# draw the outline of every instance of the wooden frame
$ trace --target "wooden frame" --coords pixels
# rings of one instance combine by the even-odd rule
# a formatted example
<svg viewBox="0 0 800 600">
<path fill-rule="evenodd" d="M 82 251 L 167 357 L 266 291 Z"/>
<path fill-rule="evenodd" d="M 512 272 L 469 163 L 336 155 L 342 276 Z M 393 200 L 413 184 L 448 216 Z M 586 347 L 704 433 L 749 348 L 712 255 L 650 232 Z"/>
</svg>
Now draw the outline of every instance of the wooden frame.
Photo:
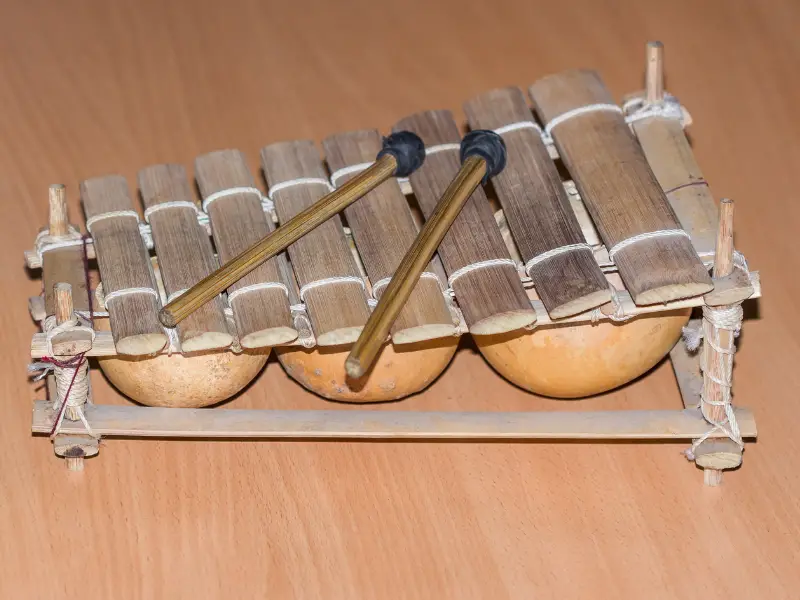
<svg viewBox="0 0 800 600">
<path fill-rule="evenodd" d="M 194 409 L 96 405 L 90 403 L 85 409 L 85 416 L 94 433 L 103 437 L 140 437 L 218 439 L 373 439 L 396 440 L 425 439 L 476 441 L 498 439 L 537 440 L 653 440 L 673 441 L 697 439 L 708 432 L 709 426 L 698 408 L 703 381 L 697 355 L 690 354 L 680 342 L 670 353 L 670 359 L 680 390 L 683 407 L 674 410 L 573 412 L 442 412 L 335 410 L 288 411 L 284 410 Z M 82 458 L 97 453 L 97 440 L 88 437 L 83 422 L 65 420 L 55 441 L 55 453 L 66 458 L 71 468 L 82 468 Z M 36 401 L 33 408 L 32 432 L 38 435 L 50 433 L 56 417 L 52 402 Z M 626 314 L 642 314 L 703 305 L 703 299 L 694 298 L 659 307 L 636 307 L 624 291 L 619 294 Z M 116 354 L 110 332 L 98 331 L 86 356 L 110 356 Z M 735 412 L 743 439 L 756 439 L 757 431 L 753 414 L 746 408 L 737 408 Z M 36 360 L 47 356 L 47 341 L 44 333 L 35 333 L 31 343 L 31 357 Z M 45 320 L 44 301 L 42 296 L 29 299 L 32 318 L 41 323 Z M 542 327 L 552 323 L 531 289 L 532 302 Z M 758 272 L 751 272 L 752 298 L 761 297 L 760 280 Z M 585 322 L 591 318 L 585 314 L 564 320 L 568 322 Z M 726 439 L 726 433 L 717 430 L 709 435 L 709 439 Z M 36 255 L 29 252 L 31 266 L 37 266 Z M 49 385 L 54 386 L 51 375 Z"/>
<path fill-rule="evenodd" d="M 220 408 L 197 409 L 94 405 L 90 393 L 85 405 L 61 421 L 53 438 L 55 453 L 67 459 L 68 467 L 75 470 L 83 469 L 83 458 L 97 454 L 99 437 L 136 437 L 226 439 L 372 439 L 395 440 L 422 439 L 478 440 L 501 439 L 536 440 L 703 440 L 711 459 L 695 461 L 704 468 L 706 484 L 719 484 L 721 471 L 739 464 L 742 448 L 730 449 L 730 433 L 712 425 L 701 411 L 701 393 L 711 380 L 700 370 L 700 353 L 691 355 L 680 341 L 669 354 L 680 391 L 683 407 L 672 410 L 580 412 L 434 412 L 346 410 L 244 410 Z M 37 238 L 37 249 L 26 253 L 27 267 L 41 270 L 44 282 L 68 282 L 74 290 L 85 277 L 85 257 L 94 257 L 93 243 L 68 224 L 63 186 L 51 187 L 49 228 Z M 111 332 L 95 331 L 87 339 L 85 326 L 59 333 L 67 338 L 57 341 L 46 333 L 53 328 L 45 294 L 30 300 L 30 313 L 43 330 L 32 337 L 31 354 L 32 359 L 62 359 L 66 356 L 113 356 L 116 352 Z M 761 297 L 759 273 L 738 269 L 715 278 L 716 290 L 707 295 L 656 306 L 636 306 L 625 289 L 619 292 L 617 308 L 627 317 L 691 307 L 717 308 Z M 573 183 L 565 182 L 572 208 L 603 272 L 612 273 L 616 270 L 598 236 Z M 35 401 L 32 418 L 32 432 L 38 435 L 52 433 L 62 411 L 54 411 L 54 402 Z M 743 407 L 734 410 L 741 440 L 755 440 L 757 433 L 754 415 Z M 538 319 L 537 328 L 554 325 L 532 287 L 531 282 L 522 277 Z M 83 289 L 61 309 L 58 327 L 75 311 L 85 310 L 85 296 L 93 292 Z M 615 317 L 606 311 L 594 311 L 563 319 L 557 323 L 579 323 Z M 56 383 L 52 374 L 47 377 L 50 398 L 57 399 Z M 154 247 L 147 226 L 140 229 L 147 248 Z M 707 266 L 713 264 L 715 253 L 699 253 Z M 197 219 L 207 228 L 207 216 L 200 212 Z M 495 215 L 502 230 L 503 218 L 501 210 Z M 699 328 L 702 320 L 696 319 L 690 326 Z M 462 319 L 460 333 L 468 333 Z M 556 148 L 550 147 L 551 156 L 557 156 Z M 732 454 L 740 458 L 728 463 Z M 689 116 L 682 107 L 685 123 Z"/>
</svg>

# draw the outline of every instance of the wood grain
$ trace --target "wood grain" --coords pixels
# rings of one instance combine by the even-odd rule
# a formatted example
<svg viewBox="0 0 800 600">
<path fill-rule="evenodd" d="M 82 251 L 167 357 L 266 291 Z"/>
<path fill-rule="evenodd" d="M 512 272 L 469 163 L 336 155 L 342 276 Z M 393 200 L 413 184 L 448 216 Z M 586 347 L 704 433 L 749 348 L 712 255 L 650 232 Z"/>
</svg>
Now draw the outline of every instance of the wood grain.
<svg viewBox="0 0 800 600">
<path fill-rule="evenodd" d="M 537 129 L 524 128 L 502 134 L 507 150 L 506 166 L 492 181 L 514 241 L 525 264 L 548 251 L 567 246 L 587 243 L 570 204 L 556 166 L 551 159 Z M 594 259 L 591 248 L 586 247 L 557 255 L 532 265 L 528 273 L 535 285 L 537 294 L 553 319 L 574 315 L 597 307 L 611 300 L 608 282 Z M 520 88 L 511 87 L 488 91 L 465 103 L 464 109 L 472 129 L 493 129 L 516 123 L 534 123 L 533 117 Z"/>
<path fill-rule="evenodd" d="M 444 238 L 473 194 L 481 185 L 489 168 L 487 161 L 483 156 L 472 155 L 465 158 L 460 169 L 444 192 L 395 272 L 345 362 L 345 369 L 350 377 L 356 379 L 363 377 L 373 366 L 395 321 Z"/>
<path fill-rule="evenodd" d="M 149 217 L 154 244 L 159 263 L 159 271 L 168 298 L 187 289 L 212 272 L 218 266 L 209 237 L 197 219 L 197 207 L 187 205 L 156 209 Z M 177 329 L 182 351 L 188 353 L 206 350 L 227 348 L 234 341 L 226 325 L 223 300 L 219 295 L 180 324 Z M 180 165 L 155 165 L 141 170 L 137 176 L 145 209 L 153 210 L 157 206 L 169 202 L 187 202 L 194 203 L 184 167 Z"/>
<path fill-rule="evenodd" d="M 375 298 L 380 299 L 387 286 L 375 286 L 392 275 L 417 236 L 418 230 L 408 203 L 395 178 L 385 182 L 366 196 L 345 209 L 344 213 L 365 270 L 371 282 Z M 415 343 L 424 340 L 455 335 L 455 328 L 450 311 L 445 302 L 440 283 L 431 277 L 420 278 L 391 330 L 393 344 Z M 323 142 L 327 162 L 331 171 L 372 161 L 381 148 L 381 137 L 376 130 L 361 130 L 330 135 Z M 339 184 L 343 184 L 356 174 L 341 177 Z M 429 265 L 428 271 L 434 272 L 435 267 Z M 440 276 L 441 282 L 447 278 Z"/>
<path fill-rule="evenodd" d="M 759 2 L 616 0 L 597 2 L 408 0 L 402 3 L 237 1 L 29 2 L 0 3 L 0 201 L 3 207 L 3 438 L 6 450 L 0 456 L 0 597 L 51 600 L 225 598 L 325 599 L 438 598 L 445 600 L 590 598 L 668 600 L 701 596 L 706 600 L 795 599 L 800 581 L 800 474 L 792 465 L 800 446 L 796 433 L 800 326 L 796 314 L 800 252 L 793 243 L 800 207 L 792 198 L 799 161 L 800 7 L 795 0 L 763 0 Z M 68 473 L 46 439 L 30 436 L 32 401 L 45 393 L 26 379 L 27 347 L 36 326 L 27 315 L 27 298 L 41 292 L 41 282 L 23 269 L 22 254 L 47 220 L 47 185 L 65 183 L 73 223 L 79 223 L 78 181 L 98 174 L 119 172 L 132 183 L 140 167 L 169 162 L 191 166 L 194 157 L 217 148 L 241 148 L 255 174 L 259 149 L 268 143 L 367 128 L 385 131 L 402 115 L 439 106 L 457 110 L 466 99 L 498 86 L 521 85 L 574 66 L 598 69 L 615 98 L 642 87 L 644 43 L 656 36 L 666 44 L 666 88 L 689 107 L 695 122 L 689 130 L 697 162 L 717 195 L 736 200 L 736 245 L 764 279 L 764 298 L 749 306 L 736 357 L 734 401 L 754 410 L 760 438 L 744 452 L 744 463 L 717 488 L 703 488 L 701 472 L 679 455 L 687 443 L 666 444 L 205 442 L 114 439 L 105 441 L 82 473 Z M 446 373 L 425 393 L 389 407 L 393 410 L 671 410 L 681 406 L 669 364 L 621 390 L 582 402 L 558 402 L 531 396 L 500 380 L 466 342 Z M 228 407 L 302 410 L 329 406 L 292 383 L 273 358 L 262 376 Z M 96 370 L 91 374 L 94 401 L 127 405 Z"/>
<path fill-rule="evenodd" d="M 536 319 L 515 267 L 505 264 L 476 269 L 465 273 L 452 282 L 452 287 L 470 331 L 479 335 L 509 332 L 531 325 Z M 479 187 L 468 200 L 443 239 L 438 252 L 449 277 L 462 268 L 492 259 L 510 259 L 483 188 Z M 427 155 L 423 165 L 409 177 L 413 190 L 425 217 L 430 218 L 443 194 L 461 167 L 458 148 Z M 394 127 L 394 131 L 409 130 L 420 136 L 427 148 L 460 142 L 461 136 L 451 111 L 435 110 L 413 114 L 398 121 Z"/>
<path fill-rule="evenodd" d="M 352 280 L 312 287 L 305 291 L 303 298 L 310 316 L 317 342 L 321 346 L 348 344 L 356 340 L 370 314 L 365 287 Z M 335 277 L 360 277 L 359 271 L 346 240 L 340 217 L 335 215 L 291 245 L 288 253 L 300 287 Z M 270 187 L 300 178 L 328 179 L 318 150 L 310 140 L 272 144 L 262 149 L 261 156 L 265 174 Z M 273 199 L 279 220 L 284 223 L 311 206 L 328 193 L 328 188 L 318 183 L 292 186 L 278 190 Z"/>
<path fill-rule="evenodd" d="M 97 406 L 88 409 L 87 418 L 96 433 L 109 436 L 253 438 L 358 439 L 551 439 L 693 439 L 705 433 L 708 427 L 699 410 L 685 409 L 658 411 L 574 412 L 552 411 L 515 412 L 512 419 L 508 414 L 493 412 L 473 412 L 345 411 L 338 410 L 298 411 L 217 410 L 160 408 L 137 410 L 133 407 Z M 34 405 L 32 430 L 37 433 L 50 433 L 55 414 L 45 401 Z M 753 438 L 757 433 L 754 417 L 748 409 L 736 409 L 736 415 L 744 439 Z M 80 434 L 84 431 L 79 423 L 64 429 L 64 433 Z M 715 431 L 711 438 L 725 437 L 723 432 Z"/>
<path fill-rule="evenodd" d="M 80 184 L 82 202 L 87 220 L 105 214 L 113 215 L 93 223 L 90 233 L 93 239 L 112 331 L 118 352 L 134 356 L 150 355 L 163 349 L 167 343 L 168 338 L 157 318 L 157 313 L 160 308 L 160 299 L 145 290 L 157 290 L 157 285 L 151 268 L 149 254 L 140 234 L 137 219 L 130 215 L 113 216 L 118 212 L 130 212 L 134 209 L 127 183 L 124 177 L 116 175 L 89 178 Z M 111 298 L 110 294 L 128 290 L 139 290 L 135 292 Z"/>
<path fill-rule="evenodd" d="M 646 160 L 641 148 L 619 113 L 605 110 L 581 114 L 557 125 L 551 132 L 555 143 L 609 252 L 617 244 L 644 233 L 681 229 L 681 225 Z M 619 273 L 637 304 L 652 304 L 706 293 L 712 289 L 712 281 L 688 238 L 673 236 L 643 240 L 619 250 L 614 257 Z M 572 110 L 597 104 L 613 104 L 613 99 L 598 73 L 589 69 L 574 69 L 540 79 L 530 86 L 529 91 L 538 115 L 545 124 Z"/>
<path fill-rule="evenodd" d="M 651 168 L 666 195 L 682 226 L 692 233 L 692 243 L 697 253 L 702 257 L 713 255 L 718 217 L 718 210 L 709 186 L 697 162 L 686 134 L 679 122 L 661 117 L 654 117 L 633 123 L 633 129 Z"/>
<path fill-rule="evenodd" d="M 67 246 L 43 252 L 42 261 L 42 276 L 43 292 L 42 299 L 44 314 L 41 320 L 48 316 L 56 316 L 58 324 L 58 310 L 59 306 L 56 291 L 60 286 L 67 285 L 70 291 L 70 310 L 87 311 L 89 307 L 83 252 L 83 246 Z M 50 185 L 49 195 L 48 236 L 57 238 L 67 236 L 69 232 L 69 216 L 65 185 L 60 184 Z M 76 354 L 91 348 L 91 339 L 86 339 L 87 332 L 78 333 L 67 331 L 53 336 L 51 346 L 55 354 Z"/>
<path fill-rule="evenodd" d="M 278 287 L 268 287 L 248 291 L 232 298 L 231 304 L 241 345 L 247 349 L 270 347 L 291 341 L 297 337 L 297 332 L 293 327 L 287 292 Z M 220 262 L 223 266 L 276 228 L 262 208 L 260 195 L 255 193 L 238 193 L 223 197 L 208 205 L 207 209 L 212 225 L 212 231 Z M 217 192 L 235 188 L 255 188 L 255 181 L 241 152 L 236 150 L 221 150 L 199 156 L 195 161 L 198 185 L 204 199 Z M 278 267 L 277 257 L 273 257 L 260 265 L 227 289 L 229 294 L 246 287 L 266 283 L 288 285 Z"/>
</svg>

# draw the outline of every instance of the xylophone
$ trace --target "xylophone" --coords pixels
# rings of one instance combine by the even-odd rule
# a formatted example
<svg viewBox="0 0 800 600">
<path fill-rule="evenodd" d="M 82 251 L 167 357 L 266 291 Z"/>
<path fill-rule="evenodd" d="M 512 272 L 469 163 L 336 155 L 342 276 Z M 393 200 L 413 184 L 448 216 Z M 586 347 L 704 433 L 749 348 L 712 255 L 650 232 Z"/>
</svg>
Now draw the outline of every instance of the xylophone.
<svg viewBox="0 0 800 600">
<path fill-rule="evenodd" d="M 707 484 L 718 484 L 723 470 L 740 465 L 744 439 L 757 435 L 751 412 L 731 406 L 731 368 L 745 300 L 760 297 L 760 280 L 733 246 L 733 203 L 723 199 L 718 210 L 683 130 L 691 121 L 684 107 L 663 89 L 663 47 L 653 42 L 647 48 L 646 89 L 617 105 L 595 71 L 576 70 L 544 77 L 527 90 L 534 111 L 520 88 L 493 89 L 464 104 L 470 134 L 464 138 L 450 110 L 425 111 L 401 119 L 387 139 L 374 130 L 340 133 L 323 140 L 324 162 L 312 141 L 275 142 L 261 149 L 261 162 L 269 192 L 263 195 L 241 152 L 227 149 L 198 156 L 193 167 L 201 201 L 197 202 L 185 168 L 175 164 L 152 165 L 138 172 L 143 220 L 123 176 L 88 178 L 80 187 L 86 234 L 68 222 L 65 186 L 51 185 L 49 222 L 26 257 L 28 268 L 42 270 L 43 294 L 30 300 L 31 315 L 42 326 L 31 342 L 33 365 L 48 382 L 49 400 L 34 403 L 33 432 L 49 434 L 70 468 L 83 469 L 83 458 L 97 453 L 99 436 L 364 438 L 693 439 L 687 456 L 704 469 Z M 563 399 L 589 397 L 633 381 L 670 354 L 685 408 L 673 411 L 472 413 L 348 410 L 297 411 L 206 409 L 235 395 L 258 376 L 273 350 L 288 376 L 323 399 L 357 403 L 399 400 L 429 387 L 450 363 L 467 332 L 487 362 L 500 376 L 533 393 Z M 401 301 L 392 299 L 404 285 L 395 275 L 412 257 L 465 170 L 465 144 L 480 132 L 493 132 L 503 159 L 476 174 L 461 203 L 441 224 L 430 255 L 416 255 L 419 268 Z M 373 358 L 360 371 L 345 361 L 363 344 L 370 317 L 394 303 L 397 307 Z M 138 405 L 104 406 L 92 404 L 88 372 L 91 357 L 112 384 Z M 231 276 L 202 298 L 197 291 L 227 268 Z M 247 254 L 248 269 L 232 273 Z"/>
</svg>

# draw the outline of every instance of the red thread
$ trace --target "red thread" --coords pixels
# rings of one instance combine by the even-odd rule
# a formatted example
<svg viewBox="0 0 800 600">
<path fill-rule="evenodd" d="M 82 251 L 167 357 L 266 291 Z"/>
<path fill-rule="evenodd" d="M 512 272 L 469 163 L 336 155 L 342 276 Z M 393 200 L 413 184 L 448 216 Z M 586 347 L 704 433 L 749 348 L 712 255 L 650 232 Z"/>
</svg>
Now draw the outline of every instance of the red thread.
<svg viewBox="0 0 800 600">
<path fill-rule="evenodd" d="M 690 182 L 683 184 L 679 185 L 666 191 L 665 190 L 665 194 L 669 194 L 684 188 L 696 186 L 708 186 L 707 180 L 699 180 L 697 181 Z"/>
<path fill-rule="evenodd" d="M 87 295 L 90 324 L 93 330 L 94 325 L 93 304 L 92 300 L 91 285 L 89 269 L 88 246 L 89 234 L 84 234 L 82 238 L 83 243 L 82 248 L 82 255 Z"/>
<path fill-rule="evenodd" d="M 74 373 L 66 392 L 62 405 L 57 415 L 49 435 L 52 437 L 55 433 L 58 425 L 67 406 L 67 401 L 78 374 L 79 370 L 83 363 L 85 353 L 81 353 L 72 359 L 63 362 L 47 357 L 44 358 L 44 362 L 51 363 L 58 367 L 65 368 L 74 368 Z"/>
</svg>

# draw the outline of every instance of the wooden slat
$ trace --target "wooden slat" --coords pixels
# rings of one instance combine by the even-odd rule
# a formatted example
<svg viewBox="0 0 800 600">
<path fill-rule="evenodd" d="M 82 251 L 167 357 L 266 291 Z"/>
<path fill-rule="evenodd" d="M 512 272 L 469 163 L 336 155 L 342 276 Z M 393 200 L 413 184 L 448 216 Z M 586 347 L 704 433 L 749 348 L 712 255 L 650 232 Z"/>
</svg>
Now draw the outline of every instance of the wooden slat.
<svg viewBox="0 0 800 600">
<path fill-rule="evenodd" d="M 83 265 L 83 252 L 81 247 L 75 246 L 50 250 L 43 255 L 43 272 L 42 277 L 44 289 L 44 299 L 47 316 L 54 315 L 55 306 L 53 290 L 56 283 L 67 283 L 72 286 L 75 310 L 82 311 L 88 310 L 88 296 L 86 288 L 86 278 Z"/>
<path fill-rule="evenodd" d="M 95 247 L 104 292 L 106 296 L 115 291 L 134 288 L 157 289 L 150 264 L 148 252 L 139 232 L 137 220 L 128 216 L 113 216 L 94 222 L 91 232 Z M 157 313 L 160 308 L 160 299 L 148 293 L 136 293 L 117 297 L 110 301 L 107 307 L 117 353 L 129 355 L 146 355 L 161 351 L 166 345 L 169 339 L 158 321 Z M 87 220 L 101 214 L 119 211 L 132 211 L 133 206 L 126 181 L 123 177 L 114 175 L 86 180 L 81 183 L 81 196 Z"/>
<path fill-rule="evenodd" d="M 159 261 L 159 270 L 168 297 L 187 289 L 214 271 L 218 266 L 209 237 L 197 220 L 197 209 L 190 206 L 174 206 L 154 211 L 149 217 L 155 248 Z M 224 312 L 224 303 L 222 297 L 218 297 L 205 305 L 179 324 L 177 330 L 182 352 L 188 352 L 225 348 L 231 345 L 233 338 L 227 328 Z M 194 202 L 183 165 L 153 165 L 140 171 L 137 177 L 145 208 L 149 209 L 171 202 Z"/>
<path fill-rule="evenodd" d="M 650 167 L 638 143 L 620 113 L 605 110 L 585 113 L 571 118 L 555 127 L 552 134 L 560 155 L 571 174 L 580 193 L 607 248 L 639 234 L 664 230 L 680 229 L 681 225 Z M 703 294 L 712 288 L 711 279 L 688 238 L 679 236 L 646 239 L 621 250 L 613 257 L 621 277 L 637 304 L 650 304 Z M 595 104 L 613 104 L 613 99 L 597 74 L 592 71 L 576 70 L 546 77 L 530 86 L 530 94 L 542 122 L 546 123 L 574 109 Z"/>
<path fill-rule="evenodd" d="M 392 276 L 419 231 L 411 211 L 396 179 L 390 179 L 345 210 L 344 214 L 366 272 L 373 284 Z M 440 282 L 423 276 L 419 281 L 391 329 L 392 343 L 401 344 L 452 336 L 456 331 L 452 316 L 443 296 Z M 363 130 L 333 135 L 322 141 L 330 171 L 373 161 L 381 147 L 381 135 L 375 130 Z M 336 184 L 341 185 L 356 174 L 340 177 Z M 383 286 L 374 292 L 378 299 L 387 287 Z M 436 268 L 432 263 L 428 270 L 436 273 Z"/>
<path fill-rule="evenodd" d="M 298 336 L 293 326 L 287 296 L 283 290 L 274 287 L 255 290 L 238 295 L 231 303 L 241 345 L 246 348 L 271 347 L 290 342 Z M 274 230 L 274 226 L 264 213 L 259 196 L 254 193 L 241 193 L 224 197 L 211 203 L 208 208 L 214 240 L 220 261 L 223 265 Z M 242 154 L 236 150 L 224 150 L 202 155 L 196 159 L 196 176 L 203 198 L 220 191 L 238 187 L 254 187 L 255 183 Z M 280 283 L 287 285 L 279 270 L 277 261 L 274 257 L 265 262 L 228 289 L 229 293 L 247 286 L 263 283 Z"/>
<path fill-rule="evenodd" d="M 352 410 L 300 411 L 222 409 L 214 410 L 95 405 L 84 410 L 94 433 L 105 436 L 236 438 L 354 439 L 570 439 L 593 440 L 616 439 L 646 440 L 651 439 L 680 440 L 696 438 L 706 433 L 710 427 L 698 410 L 571 412 L 435 412 Z M 52 427 L 53 413 L 48 403 L 39 401 L 34 406 L 32 431 L 36 433 L 48 433 Z M 756 438 L 757 432 L 754 417 L 748 409 L 736 408 L 735 412 L 743 438 Z M 64 422 L 61 429 L 62 434 L 85 433 L 81 423 Z M 722 437 L 721 432 L 713 432 L 710 437 Z"/>
<path fill-rule="evenodd" d="M 354 281 L 348 280 L 308 288 L 303 296 L 319 346 L 350 344 L 356 340 L 370 314 L 365 287 Z M 360 273 L 348 246 L 341 220 L 338 214 L 289 246 L 288 253 L 300 288 L 322 280 L 338 277 L 354 277 L 361 281 Z M 317 149 L 312 141 L 297 141 L 272 144 L 262 149 L 261 155 L 263 168 L 270 187 L 300 178 L 327 180 L 327 174 Z M 279 220 L 284 223 L 313 204 L 329 191 L 322 183 L 305 183 L 279 189 L 273 198 Z"/>
<path fill-rule="evenodd" d="M 524 263 L 550 250 L 586 242 L 557 170 L 537 129 L 523 128 L 502 134 L 507 150 L 506 168 L 491 180 L 505 215 L 506 221 Z M 552 318 L 559 318 L 590 310 L 612 300 L 607 281 L 595 260 L 590 247 L 553 256 L 532 266 L 529 272 L 538 294 Z M 470 126 L 474 129 L 495 129 L 507 125 L 534 121 L 522 90 L 512 87 L 487 92 L 466 103 L 464 107 Z"/>
<path fill-rule="evenodd" d="M 655 175 L 684 229 L 691 234 L 695 250 L 702 257 L 710 257 L 714 255 L 718 217 L 718 209 L 708 184 L 704 177 L 680 122 L 659 116 L 633 122 L 632 128 Z"/>
<path fill-rule="evenodd" d="M 537 320 L 514 266 L 498 265 L 474 270 L 457 278 L 451 285 L 470 331 L 475 335 L 494 334 L 516 330 L 532 324 Z M 492 259 L 509 259 L 510 257 L 483 189 L 479 187 L 467 202 L 439 247 L 439 255 L 450 278 L 458 269 Z M 457 148 L 429 154 L 421 168 L 411 174 L 410 181 L 416 197 L 426 218 L 430 216 L 442 195 L 460 168 L 459 150 Z M 462 138 L 450 110 L 422 112 L 405 118 L 395 125 L 395 130 L 409 130 L 420 136 L 427 148 L 442 144 L 459 143 Z"/>
<path fill-rule="evenodd" d="M 703 297 L 696 297 L 678 300 L 664 305 L 655 305 L 639 306 L 634 304 L 627 291 L 619 290 L 618 297 L 626 315 L 632 316 L 663 313 L 685 308 L 691 308 L 703 305 Z M 567 323 L 590 323 L 593 317 L 590 313 L 583 313 L 562 319 L 556 322 L 551 320 L 542 303 L 537 298 L 530 301 L 534 311 L 538 317 L 537 328 L 552 326 L 557 326 Z M 91 356 L 112 356 L 117 354 L 113 344 L 113 340 L 108 332 L 100 331 L 96 335 L 92 348 L 86 355 Z M 32 336 L 30 351 L 32 358 L 40 358 L 46 356 L 47 348 L 46 336 L 42 333 L 37 333 Z M 761 292 L 759 272 L 755 271 L 751 273 L 754 292 L 751 299 L 761 298 Z M 292 345 L 299 345 L 299 341 L 294 341 Z"/>
</svg>

